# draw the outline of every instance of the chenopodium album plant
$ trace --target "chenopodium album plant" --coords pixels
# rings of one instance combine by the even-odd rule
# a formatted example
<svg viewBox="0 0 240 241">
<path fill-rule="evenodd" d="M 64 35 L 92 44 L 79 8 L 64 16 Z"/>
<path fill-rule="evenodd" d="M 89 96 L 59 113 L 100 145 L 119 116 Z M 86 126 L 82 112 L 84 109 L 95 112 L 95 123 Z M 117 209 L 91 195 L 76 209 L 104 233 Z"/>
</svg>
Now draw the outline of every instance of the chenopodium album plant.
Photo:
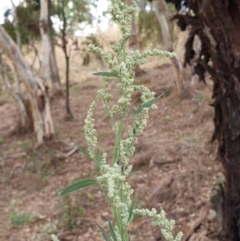
<svg viewBox="0 0 240 241">
<path fill-rule="evenodd" d="M 101 153 L 97 148 L 98 141 L 94 124 L 94 112 L 96 105 L 95 101 L 92 102 L 86 118 L 84 127 L 85 135 L 88 145 L 88 151 L 82 151 L 85 155 L 94 161 L 99 172 L 99 176 L 95 179 L 88 179 L 80 181 L 70 186 L 61 193 L 64 194 L 91 185 L 99 185 L 106 196 L 109 203 L 112 209 L 114 220 L 114 224 L 108 221 L 109 232 L 106 232 L 103 228 L 99 227 L 105 240 L 122 241 L 129 241 L 128 228 L 136 214 L 150 217 L 152 224 L 160 226 L 163 237 L 169 241 L 180 241 L 182 236 L 181 231 L 174 237 L 172 232 L 175 222 L 166 218 L 163 210 L 159 213 L 153 208 L 152 210 L 136 208 L 132 198 L 133 190 L 127 181 L 127 177 L 131 174 L 132 168 L 129 162 L 135 151 L 134 144 L 139 136 L 143 131 L 147 124 L 149 110 L 156 109 L 155 103 L 160 97 L 154 98 L 155 93 L 150 91 L 146 86 L 134 84 L 134 67 L 145 63 L 147 56 L 155 56 L 162 55 L 170 57 L 174 55 L 168 52 L 155 49 L 151 50 L 146 50 L 142 53 L 136 50 L 134 54 L 129 54 L 127 48 L 127 43 L 131 35 L 130 31 L 132 13 L 137 6 L 134 0 L 131 6 L 127 6 L 122 0 L 115 0 L 111 10 L 115 20 L 120 26 L 122 37 L 118 42 L 111 47 L 115 54 L 105 52 L 102 48 L 92 45 L 89 46 L 95 53 L 99 54 L 105 59 L 109 66 L 109 72 L 100 72 L 95 74 L 103 77 L 104 87 L 98 91 L 104 107 L 107 112 L 110 121 L 111 127 L 116 137 L 112 161 L 109 160 L 107 153 Z M 138 109 L 129 115 L 129 110 L 131 106 L 131 97 L 134 91 L 142 92 L 140 98 L 142 103 Z M 116 87 L 119 91 L 119 99 L 116 100 L 116 96 L 108 92 L 110 81 L 117 78 Z M 124 139 L 124 133 L 128 131 L 128 137 Z M 128 123 L 130 118 L 132 125 Z"/>
</svg>

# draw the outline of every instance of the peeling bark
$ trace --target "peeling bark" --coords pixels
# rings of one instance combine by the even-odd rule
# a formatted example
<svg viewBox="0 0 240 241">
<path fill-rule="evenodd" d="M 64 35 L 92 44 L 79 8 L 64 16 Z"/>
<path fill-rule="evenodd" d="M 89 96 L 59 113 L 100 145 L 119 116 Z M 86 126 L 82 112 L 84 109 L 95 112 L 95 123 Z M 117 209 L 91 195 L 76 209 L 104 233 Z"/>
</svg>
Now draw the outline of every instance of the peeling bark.
<svg viewBox="0 0 240 241">
<path fill-rule="evenodd" d="M 219 1 L 209 0 L 188 0 L 184 2 L 187 9 L 183 15 L 181 7 L 182 1 L 178 0 L 167 0 L 174 3 L 178 13 L 174 18 L 178 21 L 178 24 L 183 31 L 190 25 L 190 33 L 186 45 L 185 60 L 185 64 L 190 64 L 196 55 L 193 49 L 193 44 L 194 36 L 198 35 L 201 41 L 201 51 L 199 56 L 197 56 L 197 63 L 194 68 L 201 80 L 205 80 L 205 72 L 209 73 L 214 83 L 213 94 L 215 115 L 214 120 L 215 130 L 212 139 L 218 141 L 218 155 L 224 169 L 226 179 L 224 207 L 224 226 L 227 241 L 240 241 L 240 40 L 240 1 L 234 0 Z"/>
<path fill-rule="evenodd" d="M 41 65 L 40 74 L 43 79 L 44 79 L 45 83 L 45 85 L 51 86 L 53 85 L 56 90 L 60 92 L 61 88 L 59 78 L 57 65 L 53 48 L 54 47 L 51 43 L 51 40 L 49 34 L 49 17 L 48 4 L 48 0 L 41 0 L 40 22 L 39 23 L 41 36 L 42 40 L 41 57 Z"/>
<path fill-rule="evenodd" d="M 15 92 L 9 80 L 9 78 L 6 70 L 6 66 L 3 59 L 2 53 L 0 53 L 0 70 L 4 81 L 8 91 L 13 98 L 15 100 L 19 107 L 21 120 L 21 128 L 25 129 L 25 130 L 29 128 L 30 127 L 29 123 L 29 119 L 31 119 L 31 117 L 29 118 L 23 99 Z"/>
<path fill-rule="evenodd" d="M 54 128 L 53 124 L 50 110 L 50 106 L 48 92 L 48 88 L 44 85 L 43 80 L 36 76 L 34 72 L 32 71 L 30 66 L 24 58 L 19 48 L 2 27 L 0 25 L 0 48 L 3 52 L 12 62 L 15 70 L 20 79 L 22 80 L 27 94 L 26 95 L 29 99 L 30 104 L 33 117 L 34 125 L 34 131 L 36 132 L 38 144 L 42 144 L 44 140 L 44 137 L 51 137 L 54 133 Z"/>
</svg>

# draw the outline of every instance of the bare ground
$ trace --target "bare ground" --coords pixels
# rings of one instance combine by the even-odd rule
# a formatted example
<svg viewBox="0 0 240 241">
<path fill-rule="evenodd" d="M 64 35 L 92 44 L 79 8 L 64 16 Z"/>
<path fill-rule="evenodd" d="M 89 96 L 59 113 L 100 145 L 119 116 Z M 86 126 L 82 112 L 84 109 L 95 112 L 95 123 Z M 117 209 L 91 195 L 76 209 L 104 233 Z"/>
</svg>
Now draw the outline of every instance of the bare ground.
<svg viewBox="0 0 240 241">
<path fill-rule="evenodd" d="M 58 195 L 59 191 L 77 180 L 97 175 L 93 163 L 85 158 L 79 151 L 66 158 L 66 154 L 76 147 L 86 148 L 83 130 L 84 121 L 88 108 L 100 85 L 100 80 L 90 77 L 80 83 L 71 84 L 71 103 L 74 120 L 70 121 L 64 120 L 64 101 L 63 97 L 52 99 L 52 110 L 56 131 L 56 138 L 40 148 L 35 148 L 35 137 L 33 133 L 20 136 L 8 136 L 10 130 L 16 121 L 16 111 L 11 99 L 0 105 L 0 113 L 1 117 L 0 130 L 0 241 L 31 241 L 50 240 L 50 234 L 56 233 L 61 241 L 91 241 L 103 240 L 96 224 L 105 227 L 108 219 L 111 219 L 111 213 L 100 191 L 93 187 L 80 191 L 64 197 Z M 213 126 L 213 110 L 209 105 L 211 101 L 211 83 L 197 83 L 191 93 L 191 97 L 181 100 L 176 95 L 173 83 L 173 72 L 170 64 L 164 64 L 144 67 L 146 73 L 137 78 L 137 82 L 145 84 L 158 94 L 164 93 L 164 97 L 157 103 L 159 109 L 151 112 L 148 126 L 136 145 L 136 152 L 131 162 L 135 170 L 140 170 L 144 174 L 131 176 L 129 180 L 135 191 L 134 195 L 139 206 L 165 210 L 169 218 L 176 220 L 176 231 L 182 230 L 184 234 L 183 241 L 190 240 L 198 241 L 216 240 L 220 230 L 221 215 L 213 210 L 210 200 L 215 193 L 214 189 L 221 175 L 221 168 L 216 159 L 216 145 L 210 143 Z M 162 240 L 158 229 L 150 227 L 147 220 L 136 218 L 130 228 L 131 240 Z M 98 105 L 96 116 L 96 126 L 99 131 L 100 150 L 108 150 L 112 148 L 113 142 L 109 130 L 109 123 L 97 97 Z"/>
</svg>

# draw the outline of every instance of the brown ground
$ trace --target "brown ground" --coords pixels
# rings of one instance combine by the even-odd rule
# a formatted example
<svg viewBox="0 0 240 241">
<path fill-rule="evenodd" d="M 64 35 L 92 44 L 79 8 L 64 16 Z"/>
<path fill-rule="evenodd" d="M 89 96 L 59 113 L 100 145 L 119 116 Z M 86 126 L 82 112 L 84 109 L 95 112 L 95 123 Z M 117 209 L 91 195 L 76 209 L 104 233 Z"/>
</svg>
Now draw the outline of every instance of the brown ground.
<svg viewBox="0 0 240 241">
<path fill-rule="evenodd" d="M 101 193 L 95 188 L 90 188 L 65 196 L 57 196 L 60 190 L 77 180 L 96 175 L 93 163 L 85 158 L 79 151 L 67 158 L 63 156 L 75 146 L 86 147 L 83 131 L 84 119 L 89 106 L 99 87 L 100 80 L 94 77 L 88 78 L 79 83 L 74 83 L 71 87 L 71 107 L 75 117 L 73 121 L 64 121 L 64 99 L 60 97 L 52 101 L 52 110 L 56 131 L 56 138 L 44 147 L 35 149 L 35 134 L 28 134 L 21 136 L 8 136 L 9 131 L 16 121 L 16 112 L 12 101 L 8 100 L 0 105 L 0 154 L 0 241 L 8 241 L 49 240 L 50 234 L 55 233 L 61 240 L 88 241 L 103 240 L 96 224 L 106 228 L 106 221 L 112 217 Z M 131 161 L 135 170 L 140 170 L 145 174 L 132 176 L 128 179 L 135 190 L 138 206 L 162 208 L 166 211 L 168 217 L 176 220 L 176 230 L 181 230 L 185 233 L 183 240 L 215 240 L 219 230 L 219 218 L 215 211 L 211 208 L 210 199 L 213 194 L 221 168 L 215 158 L 216 146 L 209 144 L 213 130 L 213 110 L 209 105 L 211 101 L 211 82 L 205 84 L 197 83 L 191 97 L 181 101 L 176 95 L 173 84 L 173 72 L 170 64 L 166 63 L 143 67 L 147 73 L 137 78 L 137 82 L 145 84 L 158 94 L 163 92 L 165 96 L 157 104 L 159 109 L 151 112 L 148 126 L 136 145 L 136 153 Z M 157 229 L 149 227 L 147 220 L 137 218 L 130 227 L 131 241 L 152 240 L 161 240 Z M 108 122 L 99 102 L 96 118 L 96 126 L 100 131 L 99 138 L 102 142 L 100 149 L 112 148 L 113 138 L 109 138 Z"/>
</svg>

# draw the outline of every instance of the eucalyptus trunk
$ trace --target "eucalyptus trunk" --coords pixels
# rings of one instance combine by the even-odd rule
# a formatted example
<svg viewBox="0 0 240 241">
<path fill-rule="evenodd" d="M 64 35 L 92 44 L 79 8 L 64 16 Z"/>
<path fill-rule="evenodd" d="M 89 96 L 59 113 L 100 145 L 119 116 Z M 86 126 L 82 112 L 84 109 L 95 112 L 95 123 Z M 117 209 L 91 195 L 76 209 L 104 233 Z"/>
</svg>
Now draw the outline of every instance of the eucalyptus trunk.
<svg viewBox="0 0 240 241">
<path fill-rule="evenodd" d="M 213 94 L 214 102 L 213 104 L 215 112 L 214 120 L 215 130 L 213 136 L 213 140 L 218 140 L 218 157 L 222 164 L 226 181 L 225 188 L 225 192 L 223 196 L 223 219 L 224 217 L 223 227 L 228 241 L 240 241 L 240 40 L 240 1 L 230 0 L 223 1 L 205 0 L 190 0 L 182 2 L 181 0 L 168 0 L 174 3 L 178 13 L 174 18 L 178 20 L 178 24 L 183 31 L 190 29 L 188 39 L 185 46 L 185 63 L 189 64 L 197 56 L 193 50 L 194 36 L 198 36 L 201 42 L 201 49 L 200 54 L 196 59 L 195 71 L 199 76 L 201 80 L 205 80 L 205 73 L 208 72 L 213 80 Z"/>
<path fill-rule="evenodd" d="M 41 3 L 40 20 L 39 24 L 42 42 L 41 55 L 41 65 L 40 74 L 41 76 L 44 80 L 46 85 L 49 86 L 53 86 L 58 91 L 62 90 L 61 89 L 56 60 L 55 55 L 55 53 L 53 49 L 54 46 L 51 42 L 50 36 L 49 13 L 49 1 L 47 0 L 41 0 L 40 5 Z"/>
<path fill-rule="evenodd" d="M 4 27 L 0 26 L 0 48 L 5 55 L 11 60 L 14 67 L 15 71 L 19 77 L 22 81 L 26 91 L 26 95 L 29 99 L 29 101 L 33 119 L 34 130 L 37 136 L 37 143 L 42 144 L 44 140 L 44 137 L 51 137 L 54 133 L 54 128 L 50 109 L 50 105 L 48 93 L 48 89 L 45 85 L 43 80 L 38 77 L 33 71 L 30 66 L 24 58 L 19 48 L 3 28 Z"/>
<path fill-rule="evenodd" d="M 165 16 L 165 12 L 166 8 L 164 0 L 153 0 L 153 2 L 152 2 L 155 12 L 157 18 L 161 28 L 163 42 L 164 42 L 165 49 L 170 52 L 174 52 L 173 46 L 172 44 L 170 32 L 168 24 Z M 174 78 L 177 91 L 179 95 L 179 96 L 183 96 L 184 92 L 183 76 L 182 67 L 182 66 L 177 56 L 173 57 L 171 60 L 174 70 Z"/>
</svg>

